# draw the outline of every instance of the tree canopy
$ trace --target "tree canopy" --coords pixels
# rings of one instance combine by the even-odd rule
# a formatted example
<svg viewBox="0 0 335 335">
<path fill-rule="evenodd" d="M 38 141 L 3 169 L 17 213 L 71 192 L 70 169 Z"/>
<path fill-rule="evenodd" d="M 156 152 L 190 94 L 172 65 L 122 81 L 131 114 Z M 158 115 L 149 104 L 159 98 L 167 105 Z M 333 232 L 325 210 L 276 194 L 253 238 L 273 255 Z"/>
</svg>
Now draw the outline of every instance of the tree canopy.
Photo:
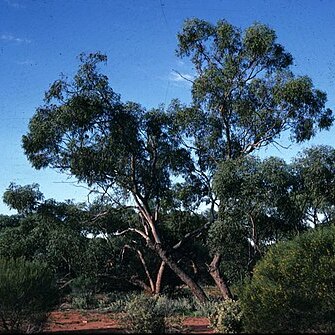
<svg viewBox="0 0 335 335">
<path fill-rule="evenodd" d="M 195 139 L 205 157 L 211 157 L 213 161 L 236 157 L 251 152 L 257 148 L 273 143 L 283 131 L 290 131 L 292 140 L 298 142 L 309 140 L 320 129 L 329 129 L 333 120 L 332 111 L 325 107 L 326 94 L 313 86 L 312 80 L 306 76 L 295 76 L 290 69 L 294 59 L 278 42 L 274 30 L 259 22 L 242 31 L 224 20 L 218 21 L 216 25 L 197 19 L 185 20 L 182 31 L 178 35 L 178 43 L 177 56 L 190 59 L 196 71 L 192 87 L 193 105 L 188 111 L 187 125 L 190 133 L 195 134 Z"/>
</svg>

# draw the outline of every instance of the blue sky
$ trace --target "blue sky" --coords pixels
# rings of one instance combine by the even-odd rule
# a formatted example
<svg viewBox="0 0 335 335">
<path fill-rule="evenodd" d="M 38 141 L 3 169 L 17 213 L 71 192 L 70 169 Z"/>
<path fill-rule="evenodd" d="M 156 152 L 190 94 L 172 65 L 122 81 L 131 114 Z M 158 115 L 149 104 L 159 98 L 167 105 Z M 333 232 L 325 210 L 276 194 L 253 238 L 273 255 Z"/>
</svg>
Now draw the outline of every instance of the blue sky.
<svg viewBox="0 0 335 335">
<path fill-rule="evenodd" d="M 182 61 L 175 56 L 177 42 L 176 35 L 186 18 L 196 17 L 215 22 L 222 18 L 243 29 L 256 21 L 267 24 L 277 32 L 278 40 L 294 57 L 293 71 L 298 75 L 310 75 L 316 87 L 328 92 L 328 107 L 334 109 L 335 99 L 335 0 L 329 0 L 173 0 L 0 0 L 0 142 L 1 146 L 0 165 L 0 196 L 11 182 L 23 185 L 38 182 L 46 198 L 54 198 L 60 201 L 67 199 L 86 201 L 86 189 L 74 185 L 75 180 L 49 169 L 37 171 L 32 168 L 24 155 L 21 145 L 21 136 L 26 133 L 29 120 L 42 102 L 44 92 L 61 73 L 71 76 L 75 73 L 78 63 L 76 57 L 82 52 L 100 51 L 108 55 L 108 64 L 103 70 L 109 77 L 111 85 L 115 91 L 121 94 L 123 99 L 137 101 L 147 108 L 154 107 L 161 103 L 168 103 L 173 98 L 178 98 L 187 103 L 190 99 L 190 86 L 175 74 L 174 69 L 185 75 L 192 75 L 192 68 L 186 59 Z M 324 144 L 335 145 L 335 127 L 329 132 L 324 132 L 304 146 L 293 146 L 287 150 L 271 148 L 265 153 L 280 156 L 289 159 L 304 147 L 313 144 Z M 0 202 L 0 213 L 10 213 L 5 205 Z"/>
</svg>

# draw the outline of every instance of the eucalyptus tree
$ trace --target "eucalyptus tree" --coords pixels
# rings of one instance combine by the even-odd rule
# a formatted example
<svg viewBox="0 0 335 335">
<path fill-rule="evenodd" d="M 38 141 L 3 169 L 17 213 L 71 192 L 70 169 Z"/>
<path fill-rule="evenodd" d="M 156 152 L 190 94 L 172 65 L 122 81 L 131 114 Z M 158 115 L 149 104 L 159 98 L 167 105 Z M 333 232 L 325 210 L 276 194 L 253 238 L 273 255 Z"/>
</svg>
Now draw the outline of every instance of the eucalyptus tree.
<svg viewBox="0 0 335 335">
<path fill-rule="evenodd" d="M 0 256 L 10 258 L 18 258 L 23 257 L 29 261 L 39 260 L 47 263 L 50 268 L 57 274 L 58 279 L 67 278 L 72 278 L 81 272 L 82 264 L 81 256 L 86 248 L 87 240 L 83 227 L 83 223 L 87 214 L 82 205 L 76 204 L 69 201 L 63 203 L 59 203 L 52 199 L 44 200 L 44 196 L 39 189 L 39 185 L 35 184 L 22 186 L 11 183 L 5 192 L 3 198 L 5 203 L 11 208 L 17 210 L 19 214 L 10 217 L 6 220 L 16 224 L 7 224 L 4 228 L 0 230 Z"/>
<path fill-rule="evenodd" d="M 289 135 L 291 140 L 299 143 L 310 139 L 318 130 L 329 129 L 333 121 L 332 111 L 325 107 L 327 94 L 314 87 L 311 79 L 307 76 L 295 76 L 290 69 L 294 59 L 277 41 L 275 31 L 262 23 L 255 23 L 243 31 L 222 19 L 214 24 L 196 18 L 186 20 L 178 38 L 177 56 L 190 59 L 195 72 L 192 82 L 192 102 L 188 107 L 175 101 L 171 107 L 175 112 L 178 130 L 184 134 L 184 147 L 192 151 L 195 167 L 180 189 L 191 190 L 200 190 L 191 196 L 199 202 L 205 201 L 211 205 L 213 222 L 216 217 L 215 209 L 219 204 L 218 197 L 213 190 L 213 177 L 219 165 L 228 160 L 234 160 L 252 153 L 257 149 L 277 143 L 282 135 Z M 221 252 L 215 252 L 208 271 L 222 290 L 224 296 L 228 296 L 218 269 L 222 256 Z"/>
<path fill-rule="evenodd" d="M 296 202 L 299 209 L 303 214 L 301 220 L 307 224 L 314 227 L 321 224 L 326 224 L 333 220 L 335 215 L 335 149 L 330 146 L 323 146 L 319 145 L 306 149 L 295 158 L 292 164 L 293 173 L 298 183 L 296 193 Z"/>
<path fill-rule="evenodd" d="M 212 254 L 216 252 L 222 254 L 222 263 L 227 278 L 232 282 L 240 280 L 252 270 L 255 264 L 265 253 L 270 245 L 280 240 L 288 238 L 300 231 L 307 230 L 307 225 L 301 218 L 304 214 L 298 205 L 296 199 L 301 191 L 298 187 L 299 183 L 290 164 L 279 158 L 271 157 L 264 160 L 250 156 L 225 161 L 219 167 L 214 179 L 214 188 L 220 200 L 220 206 L 217 219 L 209 229 L 209 236 L 207 244 Z"/>
<path fill-rule="evenodd" d="M 29 124 L 29 131 L 23 138 L 23 147 L 29 160 L 35 168 L 40 169 L 48 166 L 73 175 L 80 181 L 97 188 L 114 203 L 135 206 L 140 218 L 136 224 L 130 222 L 126 229 L 113 233 L 119 236 L 128 233 L 143 240 L 148 247 L 188 286 L 200 301 L 206 301 L 206 296 L 200 287 L 178 264 L 169 251 L 173 247 L 163 243 L 160 226 L 164 223 L 160 220 L 160 209 L 171 201 L 172 176 L 181 176 L 193 168 L 189 152 L 180 146 L 180 141 L 171 131 L 172 116 L 160 108 L 147 111 L 138 104 L 130 102 L 122 102 L 119 95 L 115 93 L 109 85 L 107 76 L 99 73 L 98 64 L 106 61 L 106 56 L 97 53 L 86 56 L 81 54 L 79 70 L 72 80 L 65 78 L 55 81 L 45 95 L 45 104 L 37 109 Z"/>
<path fill-rule="evenodd" d="M 19 214 L 0 217 L 0 256 L 8 258 L 24 258 L 31 261 L 38 260 L 47 263 L 49 268 L 56 274 L 60 287 L 64 288 L 73 282 L 75 278 L 84 277 L 94 284 L 95 289 L 102 289 L 115 283 L 120 284 L 114 278 L 115 272 L 122 272 L 122 281 L 126 280 L 134 284 L 143 283 L 143 281 L 132 278 L 140 272 L 136 262 L 132 262 L 130 269 L 119 260 L 124 241 L 115 237 L 113 241 L 105 238 L 107 232 L 103 226 L 102 217 L 96 215 L 96 205 L 92 203 L 89 207 L 83 204 L 75 204 L 70 201 L 58 202 L 52 199 L 45 200 L 39 189 L 39 185 L 35 184 L 22 186 L 11 183 L 5 192 L 3 198 L 5 203 L 12 209 L 17 210 Z M 135 213 L 125 210 L 113 209 L 107 216 L 103 216 L 104 220 L 113 220 L 114 228 L 122 228 L 121 222 L 126 216 L 129 221 Z M 108 209 L 99 207 L 100 214 Z M 96 219 L 91 221 L 92 215 Z"/>
<path fill-rule="evenodd" d="M 257 149 L 276 142 L 282 133 L 290 132 L 292 140 L 300 142 L 310 139 L 318 129 L 328 129 L 333 121 L 332 110 L 325 108 L 326 94 L 314 88 L 312 82 L 307 76 L 295 77 L 291 71 L 292 57 L 276 40 L 275 32 L 263 24 L 254 24 L 243 32 L 225 21 L 219 21 L 216 26 L 196 18 L 185 22 L 182 32 L 178 35 L 179 43 L 177 54 L 181 57 L 191 57 L 196 73 L 192 88 L 193 103 L 187 107 L 174 100 L 166 112 L 163 108 L 146 110 L 136 103 L 122 101 L 109 85 L 107 76 L 101 74 L 98 68 L 99 63 L 106 61 L 106 56 L 98 53 L 80 57 L 81 65 L 73 80 L 63 77 L 53 83 L 45 95 L 44 105 L 38 108 L 30 122 L 28 132 L 23 138 L 23 147 L 30 162 L 37 169 L 50 167 L 75 176 L 78 180 L 102 191 L 104 197 L 109 197 L 112 204 L 134 206 L 139 214 L 139 220 L 118 231 L 118 235 L 131 234 L 139 238 L 160 258 L 162 266 L 167 265 L 188 285 L 199 300 L 205 301 L 206 297 L 199 285 L 184 271 L 175 259 L 175 252 L 190 239 L 212 224 L 216 218 L 216 207 L 219 203 L 217 194 L 213 190 L 213 177 L 220 163 L 247 155 Z M 194 209 L 203 202 L 210 204 L 210 221 L 195 230 L 190 229 L 176 244 L 170 245 L 164 238 L 163 210 L 170 209 L 176 204 Z M 221 289 L 224 285 L 218 269 L 222 255 L 216 251 L 209 267 L 210 273 Z"/>
</svg>

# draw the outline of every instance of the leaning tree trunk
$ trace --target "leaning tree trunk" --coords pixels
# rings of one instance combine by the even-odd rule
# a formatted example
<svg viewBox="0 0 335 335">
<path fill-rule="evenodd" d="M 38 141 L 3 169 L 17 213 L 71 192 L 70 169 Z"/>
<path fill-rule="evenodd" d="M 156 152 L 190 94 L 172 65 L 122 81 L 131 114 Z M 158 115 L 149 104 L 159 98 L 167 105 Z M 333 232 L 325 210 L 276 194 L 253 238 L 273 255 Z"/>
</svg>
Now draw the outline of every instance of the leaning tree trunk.
<svg viewBox="0 0 335 335">
<path fill-rule="evenodd" d="M 166 265 L 168 265 L 173 272 L 188 286 L 194 296 L 202 303 L 203 303 L 209 300 L 208 299 L 201 287 L 185 272 L 181 269 L 175 261 L 169 256 L 167 254 L 166 250 L 164 250 L 160 243 L 155 245 L 154 245 L 150 243 L 149 246 L 152 249 L 156 251 L 158 255 Z"/>
<path fill-rule="evenodd" d="M 232 299 L 233 297 L 231 292 L 227 284 L 224 279 L 221 275 L 219 269 L 219 267 L 221 259 L 221 255 L 218 253 L 216 253 L 213 258 L 213 259 L 208 268 L 209 273 L 215 282 L 221 293 L 224 299 Z"/>
<path fill-rule="evenodd" d="M 144 200 L 144 197 L 138 194 L 137 186 L 135 185 L 133 192 L 135 202 L 136 202 L 141 216 L 143 221 L 143 225 L 145 228 L 144 232 L 137 229 L 132 228 L 128 228 L 127 230 L 131 229 L 141 235 L 145 239 L 147 244 L 149 248 L 153 250 L 161 259 L 189 288 L 194 296 L 202 303 L 206 302 L 208 299 L 201 287 L 184 271 L 179 267 L 176 261 L 174 261 L 172 257 L 168 255 L 166 250 L 162 246 L 161 240 L 158 233 L 156 225 L 158 214 L 157 207 L 153 216 L 148 205 Z M 151 241 L 148 235 L 149 229 L 154 241 Z M 132 161 L 133 171 L 135 171 L 134 161 Z"/>
</svg>

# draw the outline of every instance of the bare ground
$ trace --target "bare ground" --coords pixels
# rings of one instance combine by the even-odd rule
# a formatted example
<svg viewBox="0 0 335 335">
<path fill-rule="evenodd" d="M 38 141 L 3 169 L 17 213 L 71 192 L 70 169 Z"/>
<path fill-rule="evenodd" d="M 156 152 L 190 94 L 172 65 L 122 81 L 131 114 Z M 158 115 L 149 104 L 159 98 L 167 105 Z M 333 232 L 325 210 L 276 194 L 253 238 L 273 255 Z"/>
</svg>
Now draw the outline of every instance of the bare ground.
<svg viewBox="0 0 335 335">
<path fill-rule="evenodd" d="M 114 313 L 101 313 L 94 311 L 81 311 L 69 310 L 67 311 L 56 311 L 51 313 L 44 332 L 47 333 L 52 333 L 52 335 L 69 333 L 72 334 L 92 334 L 96 333 L 103 334 L 124 334 L 128 332 L 126 326 L 121 324 L 119 316 Z M 185 317 L 180 320 L 178 329 L 173 328 L 168 330 L 171 332 L 176 332 L 186 334 L 214 334 L 213 330 L 209 328 L 209 319 L 202 317 Z"/>
</svg>

